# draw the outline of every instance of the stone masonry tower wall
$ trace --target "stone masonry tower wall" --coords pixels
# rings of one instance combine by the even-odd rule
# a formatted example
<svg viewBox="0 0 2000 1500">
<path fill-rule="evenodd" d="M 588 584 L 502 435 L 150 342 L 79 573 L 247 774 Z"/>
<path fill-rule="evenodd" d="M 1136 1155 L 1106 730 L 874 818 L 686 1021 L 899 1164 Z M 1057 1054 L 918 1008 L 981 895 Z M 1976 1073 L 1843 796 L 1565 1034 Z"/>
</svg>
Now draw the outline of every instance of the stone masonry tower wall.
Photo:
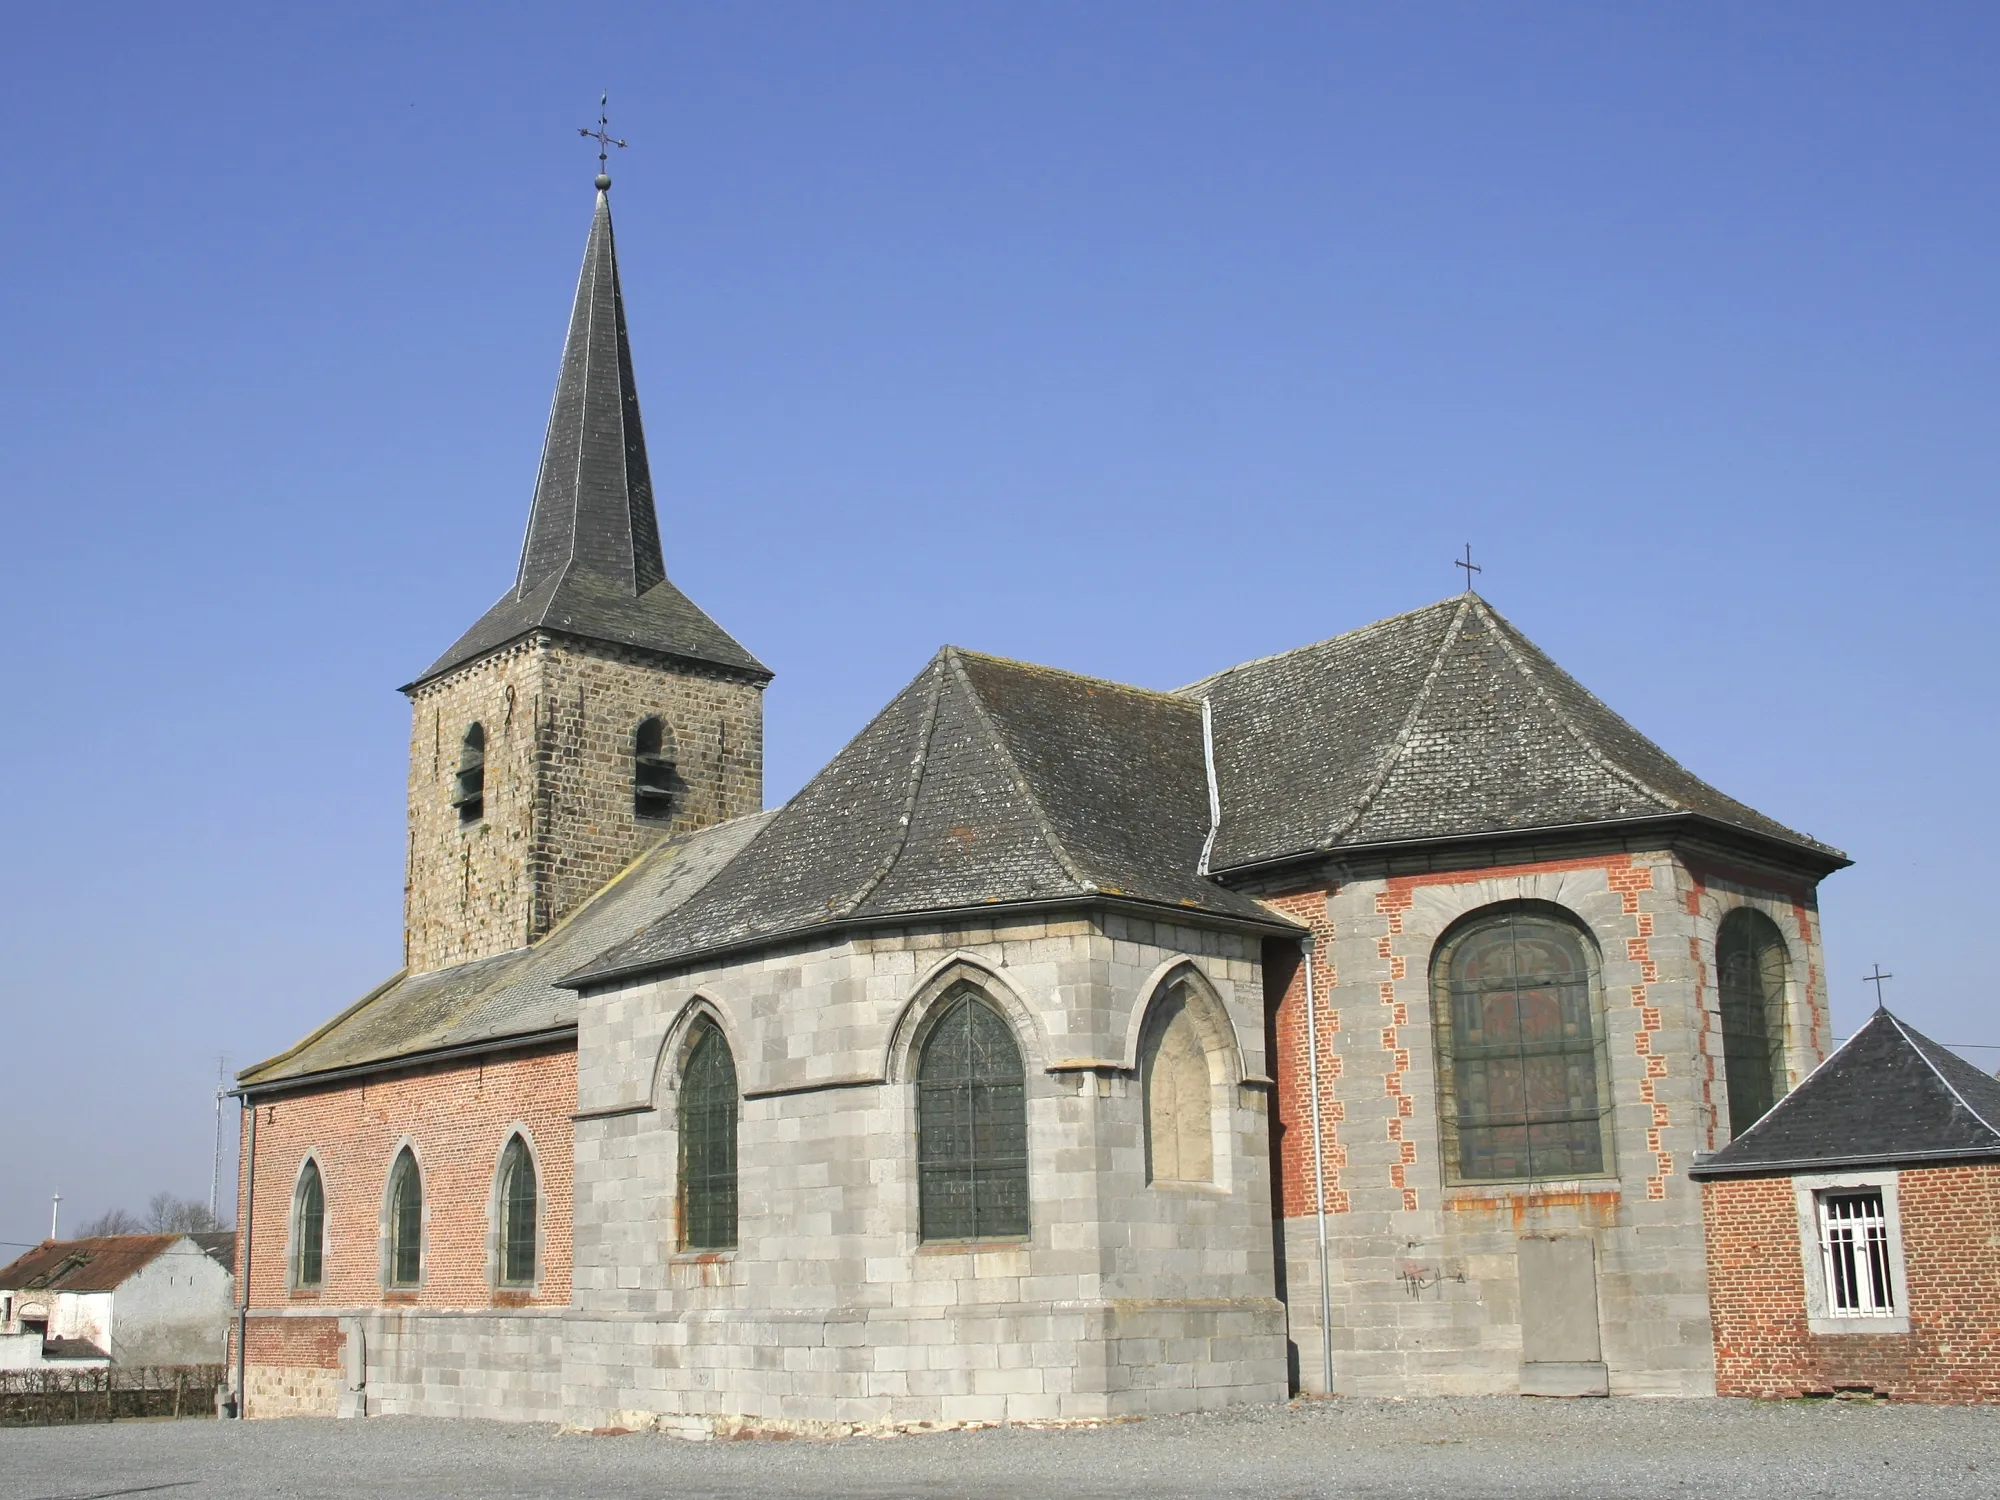
<svg viewBox="0 0 2000 1500">
<path fill-rule="evenodd" d="M 760 810 L 762 794 L 762 684 L 703 664 L 660 660 L 643 651 L 546 635 L 535 635 L 414 689 L 409 787 L 405 967 L 418 974 L 504 952 L 536 941 L 661 835 L 692 831 Z M 669 815 L 640 817 L 635 806 L 635 733 L 641 721 L 656 716 L 663 722 L 662 757 L 672 763 Z M 453 802 L 465 731 L 476 722 L 485 734 L 483 818 L 463 823 Z"/>
</svg>

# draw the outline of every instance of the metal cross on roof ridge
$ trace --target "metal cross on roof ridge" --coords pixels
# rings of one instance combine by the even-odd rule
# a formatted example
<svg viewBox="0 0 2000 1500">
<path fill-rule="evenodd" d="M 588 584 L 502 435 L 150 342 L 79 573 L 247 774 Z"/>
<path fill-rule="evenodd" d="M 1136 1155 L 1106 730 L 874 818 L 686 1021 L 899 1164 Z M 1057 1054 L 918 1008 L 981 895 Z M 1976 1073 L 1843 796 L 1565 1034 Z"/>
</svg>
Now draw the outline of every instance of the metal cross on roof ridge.
<svg viewBox="0 0 2000 1500">
<path fill-rule="evenodd" d="M 608 93 L 600 97 L 600 117 L 595 130 L 579 127 L 579 136 L 597 140 L 599 147 L 600 176 L 607 175 L 604 170 L 608 157 L 608 147 L 615 146 L 623 149 L 629 145 L 626 140 L 611 136 L 608 132 Z"/>
<path fill-rule="evenodd" d="M 1465 559 L 1461 561 L 1455 561 L 1453 565 L 1466 570 L 1466 591 L 1471 593 L 1473 585 L 1473 574 L 1483 572 L 1483 568 L 1471 561 L 1472 555 L 1470 544 L 1468 542 L 1465 546 Z"/>
<path fill-rule="evenodd" d="M 1880 970 L 1879 962 L 1872 965 L 1874 972 L 1869 975 L 1862 977 L 1863 982 L 1874 983 L 1877 989 L 1877 1003 L 1878 1009 L 1886 1009 L 1883 999 L 1882 985 L 1884 981 L 1894 977 L 1892 973 L 1885 973 Z"/>
</svg>

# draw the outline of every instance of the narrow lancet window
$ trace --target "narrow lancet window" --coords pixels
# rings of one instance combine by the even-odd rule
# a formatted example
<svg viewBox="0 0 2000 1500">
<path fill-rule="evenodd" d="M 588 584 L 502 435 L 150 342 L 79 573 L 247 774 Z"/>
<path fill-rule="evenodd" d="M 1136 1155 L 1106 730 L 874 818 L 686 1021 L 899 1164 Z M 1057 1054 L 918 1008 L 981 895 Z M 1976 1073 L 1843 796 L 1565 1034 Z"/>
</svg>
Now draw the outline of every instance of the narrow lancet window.
<svg viewBox="0 0 2000 1500">
<path fill-rule="evenodd" d="M 1730 1137 L 1739 1136 L 1767 1112 L 1785 1092 L 1784 1050 L 1787 959 L 1784 939 L 1774 923 L 1760 912 L 1740 907 L 1722 920 L 1717 943 L 1718 984 Z"/>
<path fill-rule="evenodd" d="M 649 717 L 637 726 L 634 743 L 634 811 L 637 818 L 650 821 L 665 821 L 673 817 L 676 771 L 671 739 L 661 718 Z"/>
<path fill-rule="evenodd" d="M 1213 1104 L 1208 1054 L 1188 1004 L 1187 989 L 1178 985 L 1160 1000 L 1148 1022 L 1142 1060 L 1149 1181 L 1211 1183 L 1214 1179 Z"/>
<path fill-rule="evenodd" d="M 467 730 L 462 742 L 459 767 L 455 775 L 455 789 L 453 800 L 461 826 L 479 823 L 484 817 L 485 767 L 486 736 L 482 725 L 475 723 Z"/>
<path fill-rule="evenodd" d="M 500 1280 L 504 1285 L 520 1287 L 533 1284 L 537 1271 L 538 1190 L 534 1163 L 525 1141 L 517 1134 L 510 1139 L 502 1158 L 500 1189 Z"/>
<path fill-rule="evenodd" d="M 1029 1230 L 1025 1074 L 1020 1050 L 1005 1019 L 987 1002 L 965 991 L 947 1002 L 925 1041 L 918 1070 L 918 1140 L 921 1238 L 927 1241 L 1023 1237 Z"/>
<path fill-rule="evenodd" d="M 293 1281 L 296 1288 L 317 1289 L 323 1281 L 324 1224 L 324 1191 L 320 1172 L 315 1162 L 309 1159 L 301 1172 L 295 1195 Z"/>
<path fill-rule="evenodd" d="M 422 1235 L 423 1193 L 420 1170 L 412 1152 L 406 1147 L 399 1154 L 392 1169 L 389 1197 L 389 1285 L 400 1288 L 415 1287 L 420 1282 Z"/>
<path fill-rule="evenodd" d="M 737 1246 L 737 1146 L 738 1098 L 737 1077 L 728 1045 L 719 1028 L 712 1021 L 698 1021 L 684 1068 L 679 1104 L 681 1245 L 684 1250 L 725 1250 Z"/>
</svg>

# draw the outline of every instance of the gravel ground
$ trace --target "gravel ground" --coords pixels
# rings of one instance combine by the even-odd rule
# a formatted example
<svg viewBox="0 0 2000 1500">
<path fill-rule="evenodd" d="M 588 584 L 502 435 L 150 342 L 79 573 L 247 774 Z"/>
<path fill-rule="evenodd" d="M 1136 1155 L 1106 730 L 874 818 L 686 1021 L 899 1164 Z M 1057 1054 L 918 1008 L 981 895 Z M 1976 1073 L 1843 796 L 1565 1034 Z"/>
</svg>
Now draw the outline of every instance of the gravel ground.
<svg viewBox="0 0 2000 1500">
<path fill-rule="evenodd" d="M 1643 1400 L 1560 1402 L 1498 1398 L 1485 1400 L 1333 1401 L 1067 1430 L 1002 1429 L 881 1439 L 692 1443 L 662 1436 L 568 1437 L 549 1428 L 407 1419 L 120 1423 L 114 1426 L 0 1429 L 0 1500 L 98 1500 L 141 1495 L 160 1500 L 268 1500 L 272 1497 L 882 1497 L 1204 1497 L 1355 1497 L 1698 1496 L 1983 1497 L 2000 1496 L 2000 1410 L 1858 1404 Z"/>
</svg>

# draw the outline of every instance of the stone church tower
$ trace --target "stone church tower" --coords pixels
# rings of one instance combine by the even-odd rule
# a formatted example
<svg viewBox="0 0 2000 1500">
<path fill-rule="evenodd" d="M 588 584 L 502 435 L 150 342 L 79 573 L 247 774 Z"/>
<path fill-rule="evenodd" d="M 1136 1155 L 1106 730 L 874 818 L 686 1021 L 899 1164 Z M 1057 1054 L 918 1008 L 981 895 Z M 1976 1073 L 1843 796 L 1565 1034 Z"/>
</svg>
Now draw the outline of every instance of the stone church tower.
<svg viewBox="0 0 2000 1500">
<path fill-rule="evenodd" d="M 762 691 L 772 674 L 666 578 L 629 348 L 606 179 L 601 177 L 517 578 L 500 600 L 404 691 L 413 705 L 408 801 L 405 968 L 414 975 L 520 948 L 540 938 L 663 834 L 691 831 L 760 810 L 762 788 Z"/>
</svg>

